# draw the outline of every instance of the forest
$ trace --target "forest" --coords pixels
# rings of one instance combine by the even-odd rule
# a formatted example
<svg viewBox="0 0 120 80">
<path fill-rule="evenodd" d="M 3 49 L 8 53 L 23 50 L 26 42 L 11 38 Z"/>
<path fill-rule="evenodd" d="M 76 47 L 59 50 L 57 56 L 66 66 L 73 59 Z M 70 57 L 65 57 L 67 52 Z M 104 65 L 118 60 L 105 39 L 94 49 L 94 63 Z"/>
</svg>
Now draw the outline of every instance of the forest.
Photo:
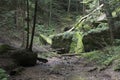
<svg viewBox="0 0 120 80">
<path fill-rule="evenodd" d="M 120 0 L 0 0 L 0 80 L 120 80 L 120 22 Z"/>
</svg>

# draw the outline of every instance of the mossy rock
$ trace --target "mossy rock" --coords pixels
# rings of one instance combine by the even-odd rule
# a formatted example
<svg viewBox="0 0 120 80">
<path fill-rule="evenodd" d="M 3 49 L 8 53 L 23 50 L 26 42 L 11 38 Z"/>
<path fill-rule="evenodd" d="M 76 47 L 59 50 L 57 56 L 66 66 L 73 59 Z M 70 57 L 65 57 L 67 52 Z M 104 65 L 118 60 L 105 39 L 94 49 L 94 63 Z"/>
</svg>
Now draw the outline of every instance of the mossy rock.
<svg viewBox="0 0 120 80">
<path fill-rule="evenodd" d="M 59 50 L 58 54 L 59 53 L 63 54 L 66 53 L 78 53 L 83 52 L 82 36 L 79 32 L 78 32 L 66 32 L 64 33 L 58 34 L 53 37 L 52 40 L 52 46 L 51 47 L 57 50 Z"/>
<path fill-rule="evenodd" d="M 1 46 L 0 44 L 0 54 L 2 54 L 6 52 L 9 52 L 7 51 L 12 49 L 12 47 L 11 46 L 6 44 L 2 44 Z"/>
<path fill-rule="evenodd" d="M 52 43 L 51 37 L 50 39 L 49 37 L 42 34 L 40 34 L 39 39 L 41 45 L 51 44 L 49 45 L 53 44 Z"/>
<path fill-rule="evenodd" d="M 26 50 L 18 50 L 16 51 L 15 51 L 13 55 L 12 56 L 12 57 L 18 65 L 25 66 L 34 66 L 36 64 L 37 58 L 37 54 L 33 52 Z"/>
<path fill-rule="evenodd" d="M 111 44 L 110 33 L 108 28 L 103 28 L 105 29 L 101 28 L 96 28 L 98 29 L 91 30 L 88 32 L 84 34 L 83 41 L 85 51 L 87 52 L 100 49 L 106 47 L 106 46 Z"/>
</svg>

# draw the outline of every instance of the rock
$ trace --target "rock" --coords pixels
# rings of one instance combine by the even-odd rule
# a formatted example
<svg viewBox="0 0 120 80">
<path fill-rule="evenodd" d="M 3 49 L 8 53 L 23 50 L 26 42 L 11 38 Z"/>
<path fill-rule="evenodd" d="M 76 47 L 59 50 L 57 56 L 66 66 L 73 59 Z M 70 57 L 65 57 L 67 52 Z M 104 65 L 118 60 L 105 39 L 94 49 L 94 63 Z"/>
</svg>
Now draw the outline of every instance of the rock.
<svg viewBox="0 0 120 80">
<path fill-rule="evenodd" d="M 83 52 L 83 45 L 82 40 L 82 36 L 80 32 L 67 32 L 59 34 L 58 34 L 53 37 L 52 40 L 52 45 L 51 46 L 52 48 L 57 50 L 58 52 L 58 53 L 62 54 L 67 53 L 78 53 Z"/>
<path fill-rule="evenodd" d="M 13 52 L 12 57 L 17 64 L 23 66 L 27 67 L 30 66 L 34 66 L 36 64 L 37 60 L 37 54 L 33 52 L 26 50 L 16 50 L 18 51 L 14 51 L 14 54 Z"/>
<path fill-rule="evenodd" d="M 102 48 L 106 47 L 106 46 L 111 44 L 110 33 L 108 28 L 103 28 L 105 29 L 101 28 L 98 28 L 96 29 L 88 31 L 85 35 L 84 33 L 83 41 L 85 52 L 93 51 L 94 50 L 98 50 Z"/>
</svg>

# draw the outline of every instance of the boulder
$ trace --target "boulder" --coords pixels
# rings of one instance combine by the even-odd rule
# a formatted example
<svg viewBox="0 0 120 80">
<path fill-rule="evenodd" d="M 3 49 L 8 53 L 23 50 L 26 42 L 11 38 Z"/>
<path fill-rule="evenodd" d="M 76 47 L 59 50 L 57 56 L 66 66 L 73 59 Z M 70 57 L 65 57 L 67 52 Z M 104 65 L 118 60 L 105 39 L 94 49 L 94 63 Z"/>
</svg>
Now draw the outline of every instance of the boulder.
<svg viewBox="0 0 120 80">
<path fill-rule="evenodd" d="M 52 39 L 52 45 L 51 46 L 52 48 L 57 50 L 58 52 L 58 53 L 62 54 L 67 53 L 78 53 L 83 52 L 83 51 L 82 36 L 80 32 L 64 32 L 66 33 L 62 33 L 55 35 Z"/>
<path fill-rule="evenodd" d="M 84 34 L 83 39 L 83 41 L 85 52 L 87 52 L 100 49 L 105 47 L 106 46 L 111 44 L 110 33 L 108 28 L 107 27 L 105 28 L 98 28 L 91 30 Z"/>
<path fill-rule="evenodd" d="M 27 67 L 28 66 L 34 66 L 36 64 L 37 60 L 37 54 L 28 50 L 18 50 L 14 51 L 14 53 L 12 55 L 12 57 L 17 64 L 23 66 Z"/>
</svg>

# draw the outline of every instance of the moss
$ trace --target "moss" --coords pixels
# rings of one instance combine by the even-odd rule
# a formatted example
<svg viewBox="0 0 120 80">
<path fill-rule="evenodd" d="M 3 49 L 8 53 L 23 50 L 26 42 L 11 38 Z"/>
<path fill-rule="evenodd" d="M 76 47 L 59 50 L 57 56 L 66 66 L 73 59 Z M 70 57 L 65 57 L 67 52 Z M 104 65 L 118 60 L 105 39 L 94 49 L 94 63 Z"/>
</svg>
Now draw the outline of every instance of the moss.
<svg viewBox="0 0 120 80">
<path fill-rule="evenodd" d="M 72 35 L 73 33 L 68 34 L 70 33 L 63 33 L 61 34 L 55 35 L 52 39 L 52 43 L 51 47 L 55 49 L 65 49 L 61 51 L 59 52 L 61 53 L 65 53 L 69 52 L 70 46 L 72 39 Z"/>
<path fill-rule="evenodd" d="M 73 36 L 71 45 L 70 46 L 70 53 L 75 53 L 73 52 L 78 53 L 85 51 L 84 50 L 84 45 L 83 47 L 82 37 L 81 33 L 77 32 L 75 32 Z"/>
<path fill-rule="evenodd" d="M 82 37 L 82 35 L 78 32 L 65 32 L 67 33 L 62 33 L 54 36 L 52 40 L 52 48 L 57 49 L 64 49 L 60 52 L 63 53 L 70 53 L 68 52 L 73 53 L 78 53 L 83 51 Z"/>
<path fill-rule="evenodd" d="M 51 46 L 52 42 L 51 38 L 48 37 L 42 34 L 40 34 L 39 38 L 40 44 L 50 44 Z"/>
</svg>

